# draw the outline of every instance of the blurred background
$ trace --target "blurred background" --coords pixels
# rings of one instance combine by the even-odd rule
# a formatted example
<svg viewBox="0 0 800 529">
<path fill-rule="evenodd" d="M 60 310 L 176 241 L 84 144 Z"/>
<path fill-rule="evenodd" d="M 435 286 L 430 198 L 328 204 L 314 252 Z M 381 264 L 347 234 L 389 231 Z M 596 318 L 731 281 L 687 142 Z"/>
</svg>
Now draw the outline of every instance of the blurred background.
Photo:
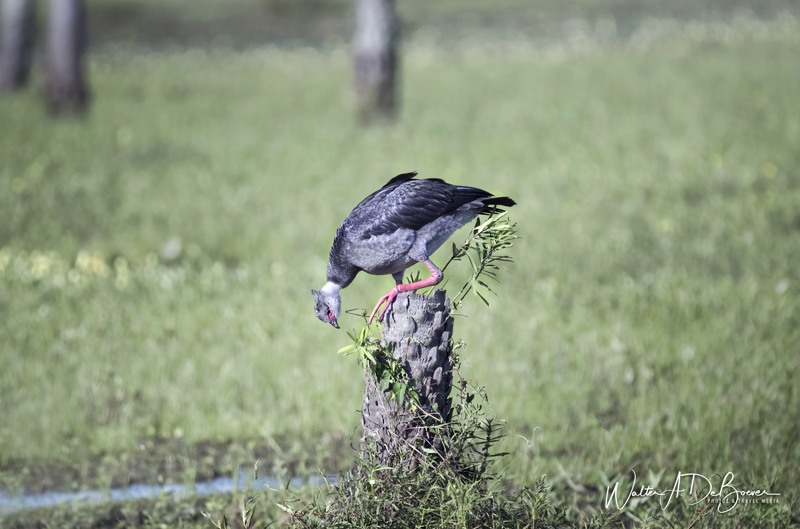
<svg viewBox="0 0 800 529">
<path fill-rule="evenodd" d="M 398 173 L 413 171 L 513 197 L 520 239 L 487 307 L 469 297 L 454 331 L 468 345 L 462 354 L 462 375 L 487 389 L 491 413 L 507 424 L 508 480 L 527 485 L 545 474 L 559 499 L 580 513 L 595 510 L 606 479 L 633 469 L 669 480 L 676 472 L 733 473 L 745 484 L 776 490 L 786 497 L 774 516 L 796 511 L 800 463 L 800 272 L 800 8 L 795 0 L 463 0 L 390 2 L 374 0 L 134 0 L 38 1 L 3 0 L 0 125 L 0 481 L 8 488 L 76 488 L 141 481 L 188 480 L 234 472 L 238 465 L 260 459 L 267 473 L 337 472 L 349 466 L 358 433 L 362 372 L 353 359 L 335 354 L 350 338 L 315 319 L 310 291 L 324 284 L 327 255 L 336 227 L 358 201 Z M 367 309 L 391 284 L 389 278 L 361 275 L 343 294 L 344 309 Z M 447 286 L 458 289 L 468 270 L 450 266 Z M 343 329 L 360 329 L 361 317 L 342 315 Z M 432 259 L 442 265 L 448 248 Z"/>
</svg>

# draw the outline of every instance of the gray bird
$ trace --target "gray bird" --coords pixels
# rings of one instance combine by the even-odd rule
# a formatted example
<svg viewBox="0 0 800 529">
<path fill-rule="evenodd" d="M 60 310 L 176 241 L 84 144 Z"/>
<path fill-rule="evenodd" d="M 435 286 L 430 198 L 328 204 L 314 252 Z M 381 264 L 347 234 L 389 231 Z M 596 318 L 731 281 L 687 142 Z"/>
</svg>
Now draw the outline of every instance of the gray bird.
<svg viewBox="0 0 800 529">
<path fill-rule="evenodd" d="M 441 271 L 429 258 L 457 229 L 474 219 L 478 214 L 489 214 L 500 211 L 497 206 L 511 207 L 516 203 L 508 197 L 496 197 L 484 190 L 472 187 L 452 185 L 440 179 L 415 179 L 416 171 L 396 176 L 381 188 L 368 196 L 357 205 L 338 228 L 330 251 L 326 284 L 318 291 L 312 290 L 317 318 L 337 328 L 341 307 L 340 289 L 347 287 L 361 270 L 376 275 L 391 274 L 397 285 L 379 299 L 368 320 L 369 325 L 381 306 L 387 304 L 378 317 L 381 321 L 397 294 L 438 284 L 443 276 Z M 417 262 L 425 263 L 431 274 L 428 278 L 407 284 L 402 283 L 404 271 Z"/>
</svg>

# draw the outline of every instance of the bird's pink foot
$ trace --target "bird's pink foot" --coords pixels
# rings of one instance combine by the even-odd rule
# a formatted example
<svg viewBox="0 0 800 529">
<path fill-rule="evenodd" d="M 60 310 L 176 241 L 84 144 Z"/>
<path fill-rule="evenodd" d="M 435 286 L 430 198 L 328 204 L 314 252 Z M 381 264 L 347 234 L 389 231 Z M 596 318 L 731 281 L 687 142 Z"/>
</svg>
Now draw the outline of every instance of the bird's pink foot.
<svg viewBox="0 0 800 529">
<path fill-rule="evenodd" d="M 372 322 L 378 310 L 385 301 L 386 305 L 377 319 L 381 322 L 392 303 L 399 293 L 404 292 L 413 291 L 438 284 L 442 278 L 442 272 L 428 258 L 424 262 L 431 272 L 431 277 L 420 281 L 405 284 L 398 282 L 395 287 L 381 297 L 372 312 L 367 322 L 369 326 Z"/>
<path fill-rule="evenodd" d="M 378 301 L 371 314 L 367 322 L 368 326 L 371 324 L 379 308 L 386 302 L 386 305 L 381 312 L 378 318 L 378 321 L 382 321 L 387 311 L 396 297 L 398 295 L 399 291 L 397 287 L 395 287 L 382 296 Z"/>
</svg>

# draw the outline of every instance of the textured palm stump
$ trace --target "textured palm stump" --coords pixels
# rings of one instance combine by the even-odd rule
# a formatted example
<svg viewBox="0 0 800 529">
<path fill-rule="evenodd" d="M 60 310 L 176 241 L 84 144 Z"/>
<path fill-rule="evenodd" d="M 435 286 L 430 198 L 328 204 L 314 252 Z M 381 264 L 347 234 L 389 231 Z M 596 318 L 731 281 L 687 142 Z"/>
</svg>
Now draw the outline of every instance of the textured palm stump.
<svg viewBox="0 0 800 529">
<path fill-rule="evenodd" d="M 364 457 L 380 464 L 414 463 L 418 458 L 432 454 L 445 458 L 445 442 L 450 433 L 453 356 L 451 339 L 454 321 L 450 314 L 450 301 L 443 290 L 437 290 L 431 297 L 410 293 L 399 294 L 386 316 L 382 336 L 383 352 L 376 357 L 377 365 L 365 367 L 365 390 L 362 411 L 363 436 L 361 446 Z M 407 395 L 400 401 L 387 389 L 383 389 L 376 375 L 389 361 L 390 356 L 398 361 L 407 380 L 408 389 L 415 391 L 419 398 L 415 399 Z"/>
</svg>

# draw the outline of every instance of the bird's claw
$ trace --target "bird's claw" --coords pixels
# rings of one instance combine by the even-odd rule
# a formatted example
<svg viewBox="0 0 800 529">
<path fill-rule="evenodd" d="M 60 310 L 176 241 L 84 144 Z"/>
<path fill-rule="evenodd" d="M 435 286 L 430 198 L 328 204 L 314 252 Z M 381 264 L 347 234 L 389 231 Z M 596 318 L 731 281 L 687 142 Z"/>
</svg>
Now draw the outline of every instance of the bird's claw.
<svg viewBox="0 0 800 529">
<path fill-rule="evenodd" d="M 366 324 L 371 325 L 376 314 L 379 308 L 385 303 L 387 304 L 380 313 L 378 317 L 378 321 L 382 321 L 386 313 L 396 297 L 399 293 L 397 288 L 393 288 L 379 299 L 370 316 Z"/>
</svg>

